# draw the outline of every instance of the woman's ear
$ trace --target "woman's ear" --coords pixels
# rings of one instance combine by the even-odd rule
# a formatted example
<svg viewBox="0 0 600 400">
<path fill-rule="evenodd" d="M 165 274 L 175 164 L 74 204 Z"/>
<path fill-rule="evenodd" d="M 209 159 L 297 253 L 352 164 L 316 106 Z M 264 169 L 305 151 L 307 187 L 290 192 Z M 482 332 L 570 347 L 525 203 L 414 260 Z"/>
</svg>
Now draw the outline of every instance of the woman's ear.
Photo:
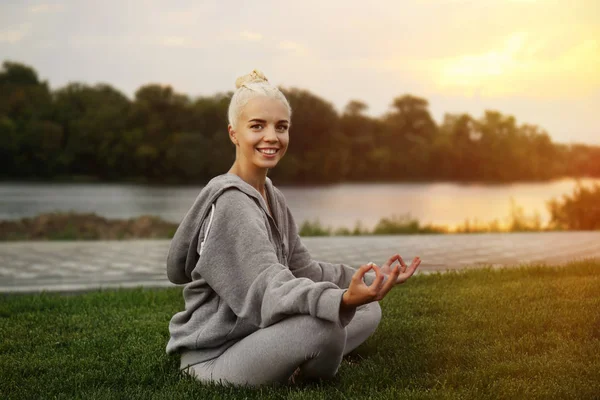
<svg viewBox="0 0 600 400">
<path fill-rule="evenodd" d="M 228 127 L 228 131 L 230 139 L 236 146 L 240 144 L 239 143 L 236 137 L 236 133 L 231 124 L 229 124 Z"/>
</svg>

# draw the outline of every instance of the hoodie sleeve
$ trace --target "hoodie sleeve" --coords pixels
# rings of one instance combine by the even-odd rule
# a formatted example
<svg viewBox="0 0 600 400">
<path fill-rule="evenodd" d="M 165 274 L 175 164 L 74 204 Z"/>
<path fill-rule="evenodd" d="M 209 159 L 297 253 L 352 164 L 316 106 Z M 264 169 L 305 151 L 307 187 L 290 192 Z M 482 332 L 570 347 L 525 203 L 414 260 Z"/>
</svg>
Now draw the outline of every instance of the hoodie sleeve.
<svg viewBox="0 0 600 400">
<path fill-rule="evenodd" d="M 217 201 L 211 229 L 203 247 L 203 251 L 192 274 L 193 279 L 203 278 L 238 317 L 246 319 L 257 327 L 266 327 L 292 314 L 306 314 L 334 322 L 344 326 L 348 324 L 354 315 L 349 313 L 340 314 L 340 304 L 344 291 L 331 282 L 314 282 L 309 279 L 295 277 L 287 267 L 278 262 L 274 245 L 269 239 L 264 213 L 252 198 L 237 190 L 231 190 L 222 194 Z"/>
<path fill-rule="evenodd" d="M 326 262 L 313 260 L 308 250 L 302 241 L 298 233 L 297 227 L 290 211 L 288 207 L 287 212 L 288 223 L 290 228 L 290 248 L 289 267 L 295 276 L 307 278 L 317 282 L 332 282 L 340 288 L 345 289 L 349 287 L 352 277 L 357 270 L 345 264 L 333 264 Z M 375 273 L 367 273 L 364 278 L 365 284 L 370 285 L 375 278 Z"/>
</svg>

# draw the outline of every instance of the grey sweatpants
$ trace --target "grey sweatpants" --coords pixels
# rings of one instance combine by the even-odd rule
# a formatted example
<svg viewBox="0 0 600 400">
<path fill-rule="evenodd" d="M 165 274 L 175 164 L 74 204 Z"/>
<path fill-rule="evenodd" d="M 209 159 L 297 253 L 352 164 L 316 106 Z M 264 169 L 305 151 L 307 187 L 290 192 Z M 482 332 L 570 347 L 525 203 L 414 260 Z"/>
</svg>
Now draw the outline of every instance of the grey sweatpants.
<svg viewBox="0 0 600 400">
<path fill-rule="evenodd" d="M 212 381 L 254 386 L 267 383 L 286 382 L 299 366 L 302 376 L 313 378 L 330 378 L 336 374 L 343 357 L 361 344 L 376 330 L 381 318 L 381 310 L 377 301 L 357 308 L 355 316 L 345 328 L 339 326 L 332 322 L 304 315 L 292 316 L 266 328 L 261 329 L 242 339 L 228 349 L 219 357 L 187 367 L 194 362 L 189 353 L 185 357 L 186 365 L 182 365 L 183 371 L 187 370 L 189 374 L 204 382 Z"/>
</svg>

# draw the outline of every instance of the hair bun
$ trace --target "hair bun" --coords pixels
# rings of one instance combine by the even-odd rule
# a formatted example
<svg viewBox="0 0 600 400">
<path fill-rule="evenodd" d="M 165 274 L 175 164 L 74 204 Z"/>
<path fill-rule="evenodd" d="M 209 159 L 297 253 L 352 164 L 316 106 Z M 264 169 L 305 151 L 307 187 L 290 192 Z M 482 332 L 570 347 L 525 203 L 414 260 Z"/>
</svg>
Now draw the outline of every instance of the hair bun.
<svg viewBox="0 0 600 400">
<path fill-rule="evenodd" d="M 259 82 L 263 81 L 268 82 L 268 81 L 264 74 L 260 71 L 256 69 L 254 69 L 251 73 L 240 77 L 236 79 L 236 89 L 241 87 L 245 84 L 252 82 Z"/>
</svg>

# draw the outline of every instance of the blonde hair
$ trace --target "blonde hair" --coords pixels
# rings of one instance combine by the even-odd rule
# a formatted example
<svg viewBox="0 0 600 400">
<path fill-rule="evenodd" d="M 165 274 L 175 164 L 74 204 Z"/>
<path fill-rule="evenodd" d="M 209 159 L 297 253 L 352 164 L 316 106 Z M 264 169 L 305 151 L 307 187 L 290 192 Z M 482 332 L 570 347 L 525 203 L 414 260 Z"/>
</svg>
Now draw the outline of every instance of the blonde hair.
<svg viewBox="0 0 600 400">
<path fill-rule="evenodd" d="M 265 96 L 280 100 L 287 108 L 291 117 L 292 110 L 285 96 L 277 87 L 270 84 L 264 74 L 260 71 L 255 69 L 249 74 L 240 77 L 236 79 L 236 89 L 229 104 L 228 115 L 229 124 L 235 129 L 237 121 L 241 113 L 244 106 L 253 98 L 261 96 Z"/>
</svg>

